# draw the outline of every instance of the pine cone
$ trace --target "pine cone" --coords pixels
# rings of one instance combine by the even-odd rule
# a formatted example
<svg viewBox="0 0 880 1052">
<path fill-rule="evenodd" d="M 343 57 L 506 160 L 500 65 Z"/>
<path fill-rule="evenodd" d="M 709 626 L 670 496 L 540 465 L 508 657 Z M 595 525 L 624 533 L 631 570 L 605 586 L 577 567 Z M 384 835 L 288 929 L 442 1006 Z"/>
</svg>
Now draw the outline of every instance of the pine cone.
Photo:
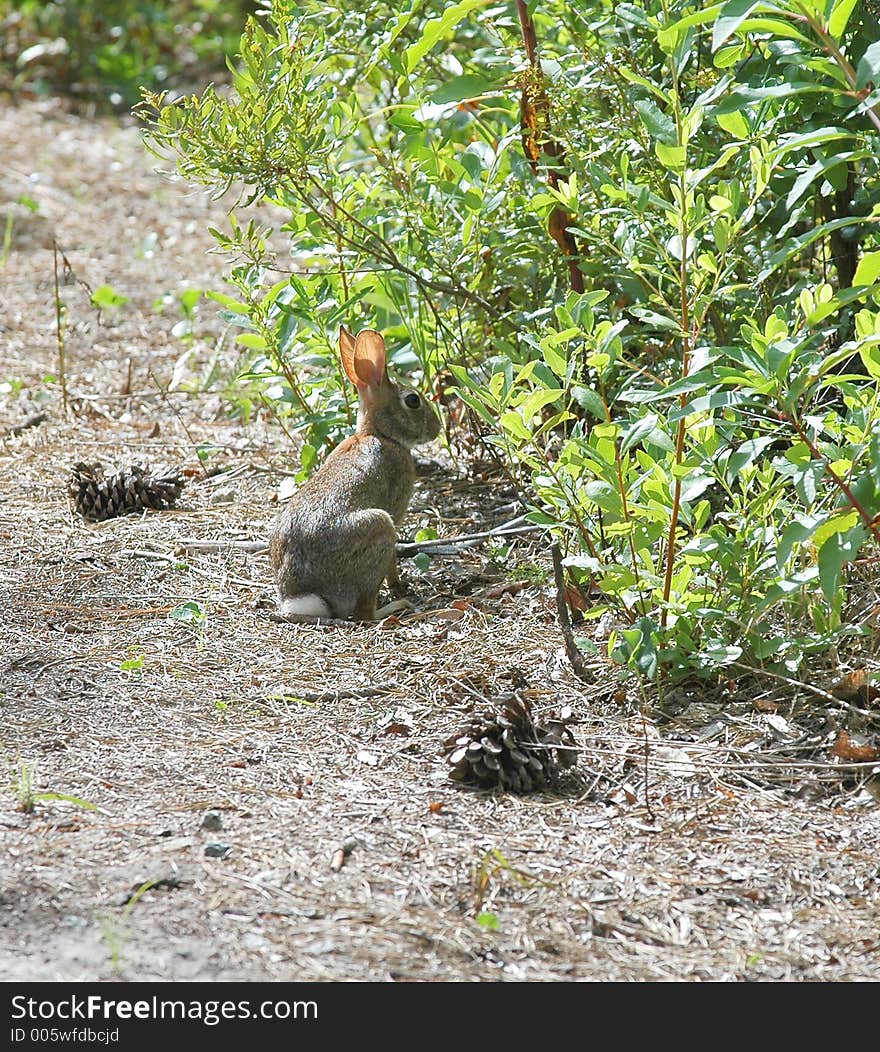
<svg viewBox="0 0 880 1052">
<path fill-rule="evenodd" d="M 182 491 L 184 481 L 176 471 L 154 476 L 138 464 L 107 477 L 101 464 L 78 463 L 73 468 L 68 490 L 77 512 L 90 521 L 101 521 L 117 516 L 147 509 L 163 510 L 173 506 Z"/>
<path fill-rule="evenodd" d="M 530 703 L 520 695 L 506 695 L 498 700 L 488 709 L 473 715 L 466 725 L 444 743 L 450 768 L 449 777 L 455 781 L 485 787 L 500 786 L 515 792 L 526 792 L 547 788 L 556 782 L 561 768 L 567 768 L 576 762 L 576 743 L 569 725 L 575 722 L 570 709 L 553 712 L 538 721 L 533 720 Z"/>
</svg>

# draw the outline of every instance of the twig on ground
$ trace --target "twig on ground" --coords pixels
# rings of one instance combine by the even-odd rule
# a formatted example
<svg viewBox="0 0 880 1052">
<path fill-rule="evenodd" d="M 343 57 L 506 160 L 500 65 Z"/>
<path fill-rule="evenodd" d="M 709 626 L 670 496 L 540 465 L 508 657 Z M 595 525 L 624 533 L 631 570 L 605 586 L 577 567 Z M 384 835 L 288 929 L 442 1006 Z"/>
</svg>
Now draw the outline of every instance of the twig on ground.
<svg viewBox="0 0 880 1052">
<path fill-rule="evenodd" d="M 426 541 L 399 543 L 396 547 L 398 556 L 405 558 L 424 551 L 432 551 L 442 554 L 452 554 L 461 548 L 485 539 L 498 536 L 513 536 L 538 530 L 539 527 L 531 525 L 520 525 L 523 515 L 490 530 L 457 536 L 452 538 L 439 538 Z M 268 541 L 247 541 L 239 540 L 217 541 L 205 541 L 193 539 L 182 541 L 177 550 L 179 551 L 208 553 L 224 551 L 230 549 L 255 554 L 263 553 L 268 547 Z"/>
<path fill-rule="evenodd" d="M 65 363 L 65 350 L 63 317 L 65 309 L 60 297 L 59 287 L 58 260 L 59 251 L 57 243 L 53 237 L 54 290 L 56 321 L 56 334 L 58 353 L 58 368 L 64 414 L 67 416 L 68 410 L 68 398 Z M 62 251 L 62 256 L 65 266 L 69 267 L 66 258 Z"/>
<path fill-rule="evenodd" d="M 525 517 L 520 516 L 490 530 L 447 538 L 440 538 L 419 542 L 398 543 L 397 548 L 397 556 L 406 557 L 424 551 L 435 551 L 445 554 L 452 554 L 458 549 L 479 541 L 498 536 L 509 536 L 538 531 L 540 527 L 531 524 L 519 525 Z"/>
<path fill-rule="evenodd" d="M 196 540 L 183 540 L 176 550 L 180 553 L 185 552 L 214 553 L 232 550 L 255 554 L 264 553 L 268 548 L 268 541 L 246 541 L 242 540 L 208 541 Z"/>
<path fill-rule="evenodd" d="M 556 598 L 558 617 L 567 655 L 574 672 L 583 682 L 592 682 L 593 680 L 585 666 L 582 655 L 574 638 L 566 596 L 561 554 L 558 544 L 554 542 L 551 546 L 551 550 L 556 588 Z"/>
<path fill-rule="evenodd" d="M 762 675 L 801 689 L 833 704 L 838 708 L 843 708 L 854 714 L 864 718 L 873 718 L 877 713 L 861 708 L 834 695 L 823 689 L 776 672 L 752 666 L 742 662 L 733 661 L 729 664 L 757 675 Z"/>
<path fill-rule="evenodd" d="M 298 690 L 271 695 L 271 700 L 284 701 L 291 699 L 317 704 L 333 703 L 345 700 L 359 700 L 393 693 L 401 689 L 397 683 L 389 683 L 373 687 L 357 688 L 345 690 L 319 692 Z"/>
<path fill-rule="evenodd" d="M 48 419 L 48 414 L 45 412 L 40 412 L 33 415 L 20 424 L 13 426 L 8 429 L 9 436 L 17 436 L 27 429 L 40 425 Z"/>
</svg>

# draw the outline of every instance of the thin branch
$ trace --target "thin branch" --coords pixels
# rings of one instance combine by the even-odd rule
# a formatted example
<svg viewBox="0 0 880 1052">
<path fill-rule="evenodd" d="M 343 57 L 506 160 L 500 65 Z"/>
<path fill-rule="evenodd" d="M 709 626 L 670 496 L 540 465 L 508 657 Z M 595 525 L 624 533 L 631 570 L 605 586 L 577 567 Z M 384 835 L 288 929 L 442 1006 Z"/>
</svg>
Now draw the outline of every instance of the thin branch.
<svg viewBox="0 0 880 1052">
<path fill-rule="evenodd" d="M 421 287 L 456 297 L 468 299 L 476 303 L 493 317 L 498 313 L 495 307 L 476 293 L 462 285 L 452 285 L 427 278 L 407 266 L 399 259 L 390 242 L 345 208 L 336 199 L 316 177 L 307 171 L 306 176 L 318 193 L 330 204 L 334 211 L 338 211 L 354 225 L 363 230 L 374 245 L 372 254 L 385 261 L 395 270 L 411 278 Z M 319 211 L 305 194 L 297 187 L 299 194 L 328 227 L 349 244 L 364 252 L 367 247 L 352 239 L 335 219 L 325 213 Z"/>
<path fill-rule="evenodd" d="M 45 422 L 48 418 L 47 412 L 40 412 L 31 416 L 20 424 L 13 426 L 8 429 L 9 436 L 17 436 L 27 429 L 37 426 Z"/>
<path fill-rule="evenodd" d="M 409 557 L 419 552 L 435 550 L 439 552 L 450 553 L 461 547 L 466 547 L 476 542 L 494 537 L 512 536 L 540 531 L 541 527 L 534 525 L 517 525 L 523 520 L 524 515 L 508 523 L 487 531 L 461 535 L 450 538 L 440 538 L 419 542 L 401 543 L 396 546 L 397 554 L 402 557 Z"/>
<path fill-rule="evenodd" d="M 567 656 L 574 672 L 582 681 L 592 683 L 595 677 L 591 676 L 585 665 L 582 655 L 574 638 L 565 591 L 564 573 L 559 545 L 554 542 L 551 546 L 551 550 L 556 588 L 556 599 L 558 618 L 565 645 Z"/>
<path fill-rule="evenodd" d="M 59 285 L 58 259 L 59 251 L 57 241 L 53 238 L 54 289 L 56 320 L 56 336 L 57 340 L 59 379 L 61 387 L 63 408 L 64 414 L 68 414 L 68 397 L 66 376 L 64 328 L 63 320 L 64 308 L 60 298 Z"/>
</svg>

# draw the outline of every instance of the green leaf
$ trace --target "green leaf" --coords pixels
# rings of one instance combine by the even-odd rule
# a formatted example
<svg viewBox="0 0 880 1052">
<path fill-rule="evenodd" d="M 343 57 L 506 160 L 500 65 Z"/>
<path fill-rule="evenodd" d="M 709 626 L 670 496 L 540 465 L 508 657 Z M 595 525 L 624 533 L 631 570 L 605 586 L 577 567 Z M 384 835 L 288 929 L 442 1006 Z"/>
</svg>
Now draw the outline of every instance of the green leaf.
<svg viewBox="0 0 880 1052">
<path fill-rule="evenodd" d="M 768 157 L 777 161 L 792 151 L 818 145 L 824 145 L 831 142 L 856 138 L 855 134 L 845 129 L 833 126 L 827 126 L 804 133 L 782 136 L 777 147 L 769 152 Z"/>
<path fill-rule="evenodd" d="M 857 87 L 862 88 L 870 81 L 874 83 L 875 87 L 880 86 L 880 40 L 869 46 L 857 66 L 856 73 Z"/>
<path fill-rule="evenodd" d="M 723 4 L 717 3 L 693 12 L 674 23 L 659 30 L 657 34 L 658 43 L 663 50 L 669 51 L 676 45 L 679 35 L 684 31 L 694 26 L 704 24 L 713 20 L 723 9 Z"/>
<path fill-rule="evenodd" d="M 492 931 L 498 931 L 500 927 L 500 921 L 496 914 L 491 912 L 482 911 L 476 915 L 476 923 L 486 929 Z"/>
<path fill-rule="evenodd" d="M 827 94 L 828 86 L 818 80 L 814 82 L 806 81 L 791 82 L 783 81 L 768 86 L 754 87 L 740 85 L 725 98 L 718 103 L 715 114 L 729 113 L 762 103 L 769 99 L 787 100 L 796 95 L 817 94 Z"/>
<path fill-rule="evenodd" d="M 766 448 L 776 441 L 776 435 L 765 435 L 742 442 L 731 456 L 727 462 L 725 474 L 729 482 L 733 482 L 743 470 L 754 462 Z"/>
<path fill-rule="evenodd" d="M 644 88 L 660 100 L 664 102 L 668 101 L 661 87 L 654 82 L 637 73 L 625 66 L 620 66 L 619 71 L 620 75 L 630 82 L 638 85 Z"/>
<path fill-rule="evenodd" d="M 452 388 L 461 400 L 485 422 L 490 425 L 493 429 L 497 426 L 497 418 L 479 397 L 464 391 L 459 388 Z"/>
<path fill-rule="evenodd" d="M 822 303 L 808 314 L 806 320 L 808 326 L 815 327 L 827 317 L 832 316 L 839 312 L 842 308 L 850 303 L 866 297 L 871 290 L 871 286 L 861 285 L 854 285 Z"/>
<path fill-rule="evenodd" d="M 817 550 L 821 548 L 829 538 L 837 534 L 845 533 L 854 527 L 859 519 L 859 513 L 854 510 L 848 510 L 843 513 L 830 518 L 816 528 L 811 539 Z"/>
<path fill-rule="evenodd" d="M 717 114 L 715 118 L 721 128 L 740 139 L 745 139 L 749 137 L 750 128 L 747 121 L 741 110 L 736 110 L 729 113 L 721 114 Z"/>
<path fill-rule="evenodd" d="M 644 617 L 637 622 L 636 627 L 620 632 L 625 644 L 620 649 L 625 661 L 636 669 L 646 680 L 651 681 L 656 679 L 658 667 L 658 655 L 656 643 L 657 627 L 650 618 Z"/>
<path fill-rule="evenodd" d="M 857 266 L 852 283 L 853 287 L 861 285 L 872 285 L 880 279 L 880 251 L 865 253 Z"/>
<path fill-rule="evenodd" d="M 652 327 L 673 332 L 677 334 L 682 334 L 682 330 L 679 322 L 674 319 L 646 308 L 636 307 L 631 307 L 629 312 L 641 321 Z"/>
<path fill-rule="evenodd" d="M 532 435 L 518 412 L 512 411 L 508 411 L 501 416 L 500 423 L 503 429 L 518 439 L 524 442 L 528 442 L 532 440 Z"/>
<path fill-rule="evenodd" d="M 840 573 L 843 566 L 855 560 L 865 536 L 865 530 L 860 525 L 844 533 L 835 533 L 826 540 L 819 550 L 817 558 L 820 584 L 827 600 L 833 601 L 840 583 Z"/>
<path fill-rule="evenodd" d="M 584 485 L 584 495 L 604 511 L 615 514 L 620 514 L 622 510 L 621 496 L 617 489 L 610 484 L 600 480 L 595 480 Z"/>
<path fill-rule="evenodd" d="M 800 545 L 811 538 L 815 529 L 818 520 L 814 518 L 793 521 L 786 526 L 783 530 L 777 546 L 776 559 L 777 570 L 781 573 L 794 550 L 796 545 Z"/>
<path fill-rule="evenodd" d="M 620 451 L 622 455 L 626 453 L 656 429 L 658 421 L 657 414 L 649 413 L 644 417 L 625 428 L 621 435 L 620 446 Z"/>
<path fill-rule="evenodd" d="M 866 343 L 859 347 L 859 355 L 869 375 L 876 380 L 880 380 L 880 345 L 873 343 Z"/>
<path fill-rule="evenodd" d="M 837 0 L 832 10 L 827 26 L 828 30 L 832 36 L 838 39 L 842 36 L 857 0 Z"/>
<path fill-rule="evenodd" d="M 453 78 L 442 85 L 431 95 L 431 101 L 436 104 L 441 104 L 464 101 L 484 95 L 492 90 L 494 86 L 494 81 L 480 74 L 466 74 Z"/>
<path fill-rule="evenodd" d="M 41 792 L 34 794 L 34 801 L 56 801 L 70 803 L 88 810 L 97 811 L 100 809 L 94 803 L 72 795 L 54 792 Z"/>
<path fill-rule="evenodd" d="M 541 341 L 541 348 L 543 359 L 556 376 L 563 378 L 567 376 L 568 362 L 566 356 L 558 351 L 549 340 L 545 339 Z"/>
<path fill-rule="evenodd" d="M 430 19 L 426 22 L 419 40 L 406 49 L 404 57 L 405 66 L 408 73 L 412 73 L 418 64 L 440 40 L 450 34 L 465 17 L 477 8 L 487 6 L 490 0 L 462 0 L 446 9 L 440 17 Z"/>
<path fill-rule="evenodd" d="M 634 106 L 647 130 L 656 141 L 674 147 L 677 143 L 677 133 L 675 123 L 669 116 L 662 112 L 656 104 L 646 98 L 635 102 Z"/>
<path fill-rule="evenodd" d="M 129 297 L 119 293 L 111 286 L 107 285 L 102 285 L 92 292 L 90 303 L 100 309 L 115 308 L 123 305 L 129 302 Z"/>
<path fill-rule="evenodd" d="M 168 618 L 190 624 L 200 624 L 204 622 L 206 617 L 205 611 L 197 601 L 188 601 L 169 611 Z"/>
<path fill-rule="evenodd" d="M 240 302 L 232 297 L 225 294 L 213 291 L 206 291 L 206 297 L 220 304 L 233 313 L 244 314 L 248 313 L 249 309 L 248 305 Z"/>
<path fill-rule="evenodd" d="M 592 414 L 597 420 L 605 421 L 607 415 L 604 402 L 601 397 L 597 392 L 590 388 L 582 386 L 573 386 L 570 392 L 571 396 L 577 404 Z"/>
<path fill-rule="evenodd" d="M 236 341 L 246 348 L 253 350 L 265 350 L 268 346 L 266 339 L 262 336 L 256 333 L 243 333 L 236 336 Z"/>
<path fill-rule="evenodd" d="M 686 164 L 686 159 L 687 151 L 685 146 L 670 146 L 658 141 L 655 144 L 655 151 L 660 162 L 666 169 L 675 172 L 683 170 Z"/>
<path fill-rule="evenodd" d="M 712 47 L 713 52 L 718 50 L 730 36 L 734 34 L 741 24 L 759 4 L 756 0 L 729 0 L 723 6 L 713 28 Z"/>
<path fill-rule="evenodd" d="M 533 392 L 519 405 L 519 411 L 525 420 L 530 420 L 546 406 L 562 397 L 565 392 L 561 389 L 544 389 Z"/>
</svg>

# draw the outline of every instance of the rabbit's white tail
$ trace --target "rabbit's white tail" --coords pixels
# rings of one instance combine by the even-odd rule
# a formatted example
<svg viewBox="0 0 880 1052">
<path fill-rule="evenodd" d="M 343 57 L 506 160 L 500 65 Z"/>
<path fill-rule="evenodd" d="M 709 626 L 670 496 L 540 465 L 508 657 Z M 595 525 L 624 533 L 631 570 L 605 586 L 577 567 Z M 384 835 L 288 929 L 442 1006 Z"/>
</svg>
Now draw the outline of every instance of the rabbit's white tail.
<svg viewBox="0 0 880 1052">
<path fill-rule="evenodd" d="M 319 596 L 315 594 L 304 594 L 280 598 L 279 603 L 280 613 L 286 617 L 297 615 L 301 616 L 322 617 L 328 618 L 333 616 L 332 611 L 327 603 Z"/>
</svg>

